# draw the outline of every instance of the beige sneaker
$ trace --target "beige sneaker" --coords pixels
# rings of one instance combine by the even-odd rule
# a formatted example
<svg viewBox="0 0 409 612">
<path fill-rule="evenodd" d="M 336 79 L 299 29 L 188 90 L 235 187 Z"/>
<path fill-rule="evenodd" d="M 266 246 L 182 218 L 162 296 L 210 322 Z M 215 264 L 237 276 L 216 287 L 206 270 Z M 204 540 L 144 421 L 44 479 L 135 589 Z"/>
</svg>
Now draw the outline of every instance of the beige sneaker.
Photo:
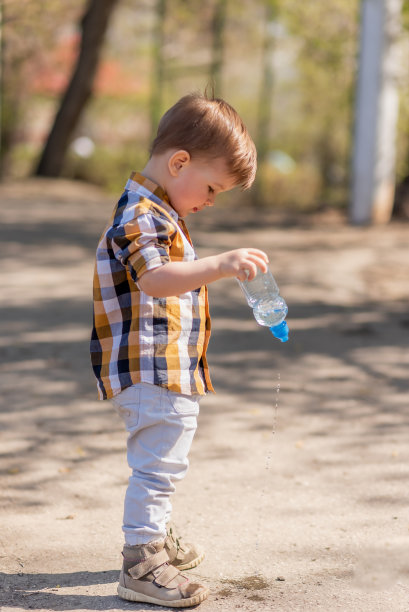
<svg viewBox="0 0 409 612">
<path fill-rule="evenodd" d="M 169 556 L 170 563 L 179 570 L 185 570 L 193 568 L 199 565 L 205 556 L 204 552 L 198 547 L 189 543 L 182 542 L 182 538 L 177 532 L 174 523 L 170 522 L 166 525 L 167 535 L 165 542 L 165 549 Z"/>
<path fill-rule="evenodd" d="M 125 600 L 182 608 L 197 605 L 207 598 L 209 592 L 207 588 L 200 584 L 191 582 L 177 569 L 169 563 L 169 558 L 164 546 L 164 541 L 156 541 L 145 545 L 135 546 L 124 546 L 123 553 L 124 560 L 118 587 L 118 595 Z"/>
</svg>

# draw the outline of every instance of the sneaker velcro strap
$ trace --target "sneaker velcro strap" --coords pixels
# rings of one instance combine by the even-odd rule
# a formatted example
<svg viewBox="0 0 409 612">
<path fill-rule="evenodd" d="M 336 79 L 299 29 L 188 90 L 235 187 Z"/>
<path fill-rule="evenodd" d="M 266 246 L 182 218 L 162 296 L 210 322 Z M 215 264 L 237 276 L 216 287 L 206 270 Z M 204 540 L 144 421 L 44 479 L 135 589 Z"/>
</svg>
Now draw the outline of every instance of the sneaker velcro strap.
<svg viewBox="0 0 409 612">
<path fill-rule="evenodd" d="M 154 582 L 159 586 L 166 587 L 175 577 L 180 576 L 180 572 L 172 565 L 168 565 L 157 577 L 156 575 Z"/>
<path fill-rule="evenodd" d="M 175 559 L 177 551 L 177 548 L 174 541 L 173 540 L 169 534 L 165 539 L 165 549 L 167 550 L 169 557 L 170 562 L 171 562 Z"/>
<path fill-rule="evenodd" d="M 145 560 L 138 563 L 132 567 L 128 571 L 129 575 L 134 579 L 138 579 L 144 576 L 161 565 L 169 561 L 169 557 L 164 548 L 162 550 L 150 556 Z"/>
</svg>

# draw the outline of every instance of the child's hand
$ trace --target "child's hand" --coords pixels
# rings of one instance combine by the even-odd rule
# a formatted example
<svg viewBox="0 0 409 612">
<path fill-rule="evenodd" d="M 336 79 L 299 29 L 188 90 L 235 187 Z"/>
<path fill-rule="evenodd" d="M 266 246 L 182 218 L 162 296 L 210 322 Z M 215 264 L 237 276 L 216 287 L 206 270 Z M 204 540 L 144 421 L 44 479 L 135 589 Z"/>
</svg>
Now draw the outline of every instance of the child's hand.
<svg viewBox="0 0 409 612">
<path fill-rule="evenodd" d="M 217 256 L 219 263 L 219 269 L 222 276 L 227 277 L 235 276 L 242 281 L 247 279 L 251 280 L 257 275 L 257 268 L 261 269 L 264 274 L 267 271 L 268 257 L 266 253 L 258 249 L 246 248 L 241 248 L 226 252 L 225 252 Z"/>
</svg>

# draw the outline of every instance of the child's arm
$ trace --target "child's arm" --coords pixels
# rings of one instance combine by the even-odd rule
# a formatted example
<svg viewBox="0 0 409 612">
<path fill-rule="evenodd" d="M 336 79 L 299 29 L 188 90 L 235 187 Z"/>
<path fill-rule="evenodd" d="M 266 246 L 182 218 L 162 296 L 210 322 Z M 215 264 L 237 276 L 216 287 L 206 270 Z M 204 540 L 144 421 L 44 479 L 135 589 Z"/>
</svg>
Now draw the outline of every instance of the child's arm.
<svg viewBox="0 0 409 612">
<path fill-rule="evenodd" d="M 195 289 L 225 277 L 236 277 L 242 280 L 254 278 L 259 267 L 265 273 L 267 269 L 268 257 L 262 250 L 248 248 L 242 248 L 189 262 L 170 262 L 152 270 L 145 272 L 141 277 L 138 283 L 139 287 L 146 293 L 154 297 L 166 297 L 178 295 Z"/>
</svg>

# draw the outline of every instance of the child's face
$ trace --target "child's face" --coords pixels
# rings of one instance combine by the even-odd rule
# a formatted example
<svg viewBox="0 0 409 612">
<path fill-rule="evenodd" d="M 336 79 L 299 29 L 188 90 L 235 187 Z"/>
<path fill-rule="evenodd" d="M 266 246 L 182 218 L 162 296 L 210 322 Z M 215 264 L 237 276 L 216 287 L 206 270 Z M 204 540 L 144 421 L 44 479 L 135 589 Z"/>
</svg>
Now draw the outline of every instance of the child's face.
<svg viewBox="0 0 409 612">
<path fill-rule="evenodd" d="M 217 194 L 232 189 L 235 185 L 235 181 L 228 172 L 224 158 L 218 158 L 209 160 L 191 159 L 186 153 L 186 158 L 177 159 L 174 167 L 175 171 L 167 187 L 167 192 L 172 206 L 181 218 L 186 217 L 188 214 L 198 212 L 207 206 L 213 206 Z"/>
</svg>

